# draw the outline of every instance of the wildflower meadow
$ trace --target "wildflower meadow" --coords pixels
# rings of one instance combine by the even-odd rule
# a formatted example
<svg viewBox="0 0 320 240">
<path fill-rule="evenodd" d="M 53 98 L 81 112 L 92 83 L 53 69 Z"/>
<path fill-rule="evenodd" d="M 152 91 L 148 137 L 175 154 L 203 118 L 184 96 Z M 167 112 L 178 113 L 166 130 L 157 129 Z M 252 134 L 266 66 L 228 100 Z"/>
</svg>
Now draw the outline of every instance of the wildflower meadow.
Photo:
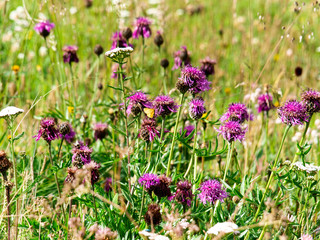
<svg viewBox="0 0 320 240">
<path fill-rule="evenodd" d="M 203 0 L 71 0 L 67 1 L 41 0 L 2 0 L 0 6 L 0 239 L 17 240 L 23 239 L 82 240 L 168 240 L 251 239 L 302 240 L 320 239 L 320 195 L 319 182 L 320 158 L 320 1 L 268 0 L 229 0 L 225 1 Z"/>
</svg>

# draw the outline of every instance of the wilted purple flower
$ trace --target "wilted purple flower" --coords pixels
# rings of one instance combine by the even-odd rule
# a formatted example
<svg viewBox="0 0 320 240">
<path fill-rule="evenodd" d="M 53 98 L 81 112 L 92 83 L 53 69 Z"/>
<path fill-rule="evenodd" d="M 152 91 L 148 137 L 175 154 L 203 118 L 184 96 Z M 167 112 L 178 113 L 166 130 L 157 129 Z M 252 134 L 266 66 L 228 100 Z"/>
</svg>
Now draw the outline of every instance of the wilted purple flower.
<svg viewBox="0 0 320 240">
<path fill-rule="evenodd" d="M 152 118 L 145 118 L 142 122 L 140 131 L 139 132 L 139 137 L 140 137 L 144 140 L 148 142 L 152 142 L 157 135 L 160 136 L 160 132 L 157 130 L 156 125 L 156 120 Z"/>
<path fill-rule="evenodd" d="M 205 107 L 204 106 L 204 100 L 201 98 L 196 98 L 192 100 L 191 100 L 189 104 L 189 113 L 190 117 L 196 120 L 200 119 L 206 111 Z"/>
<path fill-rule="evenodd" d="M 176 86 L 178 90 L 182 93 L 186 93 L 189 89 L 190 92 L 195 94 L 200 92 L 205 91 L 210 89 L 210 84 L 207 80 L 205 75 L 202 71 L 197 68 L 188 65 L 181 70 L 181 75 L 177 82 Z"/>
<path fill-rule="evenodd" d="M 187 131 L 186 132 L 184 137 L 187 138 L 192 132 L 195 128 L 195 126 L 191 125 L 187 125 L 189 126 L 185 126 L 183 131 Z M 182 128 L 180 131 L 181 135 L 182 133 Z M 191 140 L 194 138 L 192 137 L 190 140 Z"/>
<path fill-rule="evenodd" d="M 152 32 L 151 31 L 150 27 L 151 21 L 146 18 L 142 17 L 138 17 L 136 20 L 135 24 L 135 28 L 133 32 L 133 37 L 134 39 L 138 39 L 139 37 L 140 36 L 144 38 L 148 38 L 150 37 Z"/>
<path fill-rule="evenodd" d="M 178 69 L 184 66 L 186 66 L 190 64 L 191 62 L 191 58 L 187 50 L 186 46 L 182 46 L 181 49 L 183 50 L 178 50 L 178 51 L 174 53 L 174 67 L 173 65 L 172 70 Z"/>
<path fill-rule="evenodd" d="M 86 168 L 91 169 L 91 184 L 93 185 L 97 182 L 98 182 L 100 176 L 99 171 L 100 166 L 101 168 L 100 164 L 97 163 L 93 161 L 91 162 L 87 164 L 86 163 Z"/>
<path fill-rule="evenodd" d="M 112 189 L 112 178 L 106 178 L 104 186 L 104 191 L 107 193 L 111 191 Z"/>
<path fill-rule="evenodd" d="M 241 142 L 244 139 L 247 129 L 242 126 L 239 122 L 235 121 L 229 121 L 224 123 L 218 128 L 220 129 L 216 129 L 218 133 L 222 135 L 224 139 L 228 141 L 228 142 L 232 142 L 237 140 Z"/>
<path fill-rule="evenodd" d="M 274 108 L 273 101 L 273 99 L 271 95 L 267 93 L 265 94 L 263 94 L 258 97 L 258 110 L 259 114 L 261 112 L 267 112 Z"/>
<path fill-rule="evenodd" d="M 230 104 L 227 111 L 220 119 L 221 122 L 232 121 L 236 121 L 240 123 L 242 123 L 246 121 L 251 120 L 252 116 L 250 115 L 246 106 L 244 105 L 246 104 L 238 103 L 233 103 L 231 104 Z"/>
<path fill-rule="evenodd" d="M 198 196 L 200 200 L 203 204 L 208 204 L 206 203 L 213 204 L 218 200 L 220 200 L 222 203 L 227 196 L 228 198 L 228 195 L 226 191 L 222 188 L 222 184 L 218 181 L 214 179 L 212 180 L 208 180 L 202 183 L 199 189 L 198 189 L 200 192 Z"/>
<path fill-rule="evenodd" d="M 59 138 L 59 131 L 56 122 L 54 118 L 44 118 L 46 119 L 42 119 L 40 123 L 40 128 L 37 135 L 33 137 L 37 138 L 36 139 L 36 141 L 39 141 L 41 137 L 49 143 L 54 140 Z"/>
<path fill-rule="evenodd" d="M 134 116 L 138 116 L 143 110 L 143 108 L 152 108 L 152 104 L 148 99 L 148 98 L 146 94 L 142 92 L 137 92 L 127 98 L 130 100 L 130 101 L 127 108 L 127 113 L 128 115 L 132 114 Z"/>
<path fill-rule="evenodd" d="M 78 63 L 79 61 L 77 54 L 78 47 L 73 45 L 74 46 L 64 46 L 62 50 L 64 51 L 63 58 L 64 63 L 69 63 L 70 65 L 73 61 L 74 62 Z"/>
<path fill-rule="evenodd" d="M 55 24 L 54 23 L 50 23 L 47 19 L 47 21 L 41 22 L 36 24 L 34 28 L 37 33 L 41 35 L 41 36 L 45 38 L 50 35 L 51 30 L 55 27 Z"/>
<path fill-rule="evenodd" d="M 94 136 L 96 140 L 102 140 L 107 136 L 108 130 L 108 125 L 104 123 L 96 123 L 93 128 L 94 130 Z"/>
<path fill-rule="evenodd" d="M 171 191 L 170 189 L 171 179 L 165 176 L 166 175 L 162 175 L 158 177 L 159 181 L 160 182 L 156 184 L 153 189 L 154 193 L 159 199 L 163 197 L 171 197 Z"/>
<path fill-rule="evenodd" d="M 91 162 L 91 157 L 92 149 L 89 148 L 82 143 L 84 142 L 77 142 L 72 150 L 73 155 L 72 158 L 73 163 L 74 161 L 79 162 L 77 161 L 81 160 L 83 164 L 87 164 Z"/>
<path fill-rule="evenodd" d="M 179 107 L 172 98 L 166 95 L 162 95 L 156 97 L 153 102 L 153 107 L 155 110 L 155 115 L 164 117 L 171 114 L 171 113 L 176 112 Z"/>
<path fill-rule="evenodd" d="M 201 70 L 206 76 L 207 78 L 209 75 L 213 75 L 215 72 L 214 65 L 216 64 L 216 60 L 211 59 L 208 57 L 206 57 L 206 58 L 200 61 L 202 65 L 201 66 Z"/>
<path fill-rule="evenodd" d="M 304 104 L 299 102 L 295 100 L 289 100 L 282 106 L 278 108 L 278 115 L 282 122 L 288 125 L 303 125 L 304 123 L 309 121 L 309 116 L 307 112 L 307 108 Z"/>
<path fill-rule="evenodd" d="M 192 186 L 191 183 L 186 180 L 184 181 L 179 181 L 177 184 L 177 190 L 173 197 L 176 201 L 184 205 L 191 206 L 191 202 L 193 198 L 192 189 L 191 191 Z"/>
<path fill-rule="evenodd" d="M 160 181 L 159 177 L 155 174 L 146 173 L 140 177 L 138 181 L 140 185 L 144 186 L 146 190 L 151 191 L 153 191 L 155 186 L 159 184 L 160 182 Z"/>
<path fill-rule="evenodd" d="M 112 41 L 113 41 L 112 43 L 111 50 L 117 48 L 117 47 L 122 48 L 129 47 L 133 47 L 132 44 L 128 44 L 126 39 L 125 39 L 120 31 L 118 31 L 114 33 L 112 37 Z"/>
<path fill-rule="evenodd" d="M 320 92 L 315 91 L 311 89 L 310 90 L 304 91 L 301 95 L 302 102 L 307 108 L 307 112 L 310 114 L 312 114 L 320 111 Z"/>
</svg>

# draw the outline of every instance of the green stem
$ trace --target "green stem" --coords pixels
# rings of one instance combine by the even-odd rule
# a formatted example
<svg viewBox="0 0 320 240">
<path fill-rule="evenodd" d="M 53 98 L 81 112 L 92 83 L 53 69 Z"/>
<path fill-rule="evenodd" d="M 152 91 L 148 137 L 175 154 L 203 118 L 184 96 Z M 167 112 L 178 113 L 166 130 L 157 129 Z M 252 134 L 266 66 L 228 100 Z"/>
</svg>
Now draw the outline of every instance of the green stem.
<svg viewBox="0 0 320 240">
<path fill-rule="evenodd" d="M 100 57 L 98 57 L 98 62 L 96 71 L 97 71 L 95 75 L 94 88 L 93 88 L 94 90 L 92 98 L 91 96 L 91 101 L 89 107 L 89 118 L 91 123 L 92 115 L 93 106 L 96 94 L 98 86 L 99 73 L 100 61 Z"/>
<path fill-rule="evenodd" d="M 194 183 L 194 192 L 195 190 L 195 184 L 197 177 L 197 160 L 196 151 L 197 139 L 198 133 L 197 135 L 198 123 L 200 121 L 196 120 L 195 127 L 195 134 L 194 141 L 193 150 L 192 157 L 194 160 L 194 173 L 193 177 Z"/>
<path fill-rule="evenodd" d="M 161 130 L 160 139 L 160 148 L 158 153 L 157 154 L 155 168 L 154 172 L 156 173 L 157 171 L 159 160 L 159 158 L 160 156 L 163 143 L 163 139 L 165 124 L 165 116 L 163 117 L 162 118 Z"/>
<path fill-rule="evenodd" d="M 177 114 L 175 126 L 173 136 L 170 150 L 168 162 L 166 175 L 169 176 L 170 174 L 170 168 L 173 155 L 174 146 L 176 138 L 176 136 L 178 128 L 180 116 L 182 111 L 182 107 L 184 100 L 185 95 L 183 94 L 182 93 L 180 103 L 180 107 Z"/>
<path fill-rule="evenodd" d="M 95 196 L 91 196 L 93 197 L 93 202 L 95 213 L 95 219 L 97 223 L 98 220 L 98 216 L 96 203 L 95 198 Z M 92 186 L 92 190 L 94 191 L 94 183 Z"/>
<path fill-rule="evenodd" d="M 74 97 L 73 95 L 74 103 L 74 110 L 73 119 L 73 123 L 76 124 L 75 119 L 76 121 L 76 84 L 75 84 L 73 71 L 71 63 L 69 64 L 70 68 L 71 78 L 73 86 L 74 94 L 73 92 Z"/>
<path fill-rule="evenodd" d="M 225 181 L 228 170 L 230 166 L 231 161 L 233 153 L 234 146 L 234 142 L 230 143 L 229 143 L 227 156 L 227 160 L 224 174 L 223 181 Z"/>
<path fill-rule="evenodd" d="M 167 94 L 167 90 L 166 77 L 167 79 L 166 69 L 163 68 L 163 78 L 162 76 L 163 83 L 164 93 Z"/>
<path fill-rule="evenodd" d="M 142 213 L 143 208 L 144 204 L 145 194 L 145 187 L 143 187 L 142 197 L 140 210 L 139 215 L 138 225 L 140 225 Z"/>
</svg>

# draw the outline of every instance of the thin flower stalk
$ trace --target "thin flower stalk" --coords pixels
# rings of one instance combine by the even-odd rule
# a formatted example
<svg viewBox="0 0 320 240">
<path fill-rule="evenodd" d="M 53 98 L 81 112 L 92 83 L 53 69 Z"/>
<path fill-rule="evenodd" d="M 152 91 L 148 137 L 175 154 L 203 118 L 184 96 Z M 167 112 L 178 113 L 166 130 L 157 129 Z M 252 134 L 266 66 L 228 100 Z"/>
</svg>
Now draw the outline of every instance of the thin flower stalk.
<svg viewBox="0 0 320 240">
<path fill-rule="evenodd" d="M 223 178 L 223 181 L 225 181 L 227 174 L 228 171 L 230 166 L 233 154 L 234 148 L 234 143 L 236 142 L 232 141 L 234 142 L 229 142 L 228 146 L 227 159 L 225 170 Z"/>
</svg>

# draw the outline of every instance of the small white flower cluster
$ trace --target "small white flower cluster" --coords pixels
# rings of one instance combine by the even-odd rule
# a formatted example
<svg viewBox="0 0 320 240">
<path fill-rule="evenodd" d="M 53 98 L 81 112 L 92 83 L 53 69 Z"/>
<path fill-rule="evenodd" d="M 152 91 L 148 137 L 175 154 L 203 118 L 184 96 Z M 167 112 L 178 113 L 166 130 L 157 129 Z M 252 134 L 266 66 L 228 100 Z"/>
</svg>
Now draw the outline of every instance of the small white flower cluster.
<svg viewBox="0 0 320 240">
<path fill-rule="evenodd" d="M 20 114 L 24 112 L 24 110 L 13 106 L 9 106 L 0 111 L 0 118 L 6 118 L 14 116 L 18 116 Z"/>
<path fill-rule="evenodd" d="M 143 236 L 148 237 L 148 239 L 153 240 L 170 240 L 169 238 L 163 235 L 157 235 L 159 234 L 148 232 L 150 231 L 142 230 L 144 231 L 140 231 L 139 234 Z"/>
<path fill-rule="evenodd" d="M 208 234 L 212 234 L 217 235 L 220 233 L 231 233 L 233 232 L 237 234 L 239 232 L 235 230 L 239 229 L 238 228 L 238 225 L 234 224 L 236 223 L 228 222 L 220 222 L 222 223 L 218 223 L 212 227 L 207 231 Z"/>
<path fill-rule="evenodd" d="M 256 88 L 256 90 L 254 92 L 246 94 L 244 97 L 244 101 L 247 102 L 251 102 L 256 103 L 258 98 L 262 93 L 262 89 L 260 88 Z"/>
<path fill-rule="evenodd" d="M 320 167 L 316 166 L 315 166 L 312 164 L 307 164 L 307 162 L 304 166 L 302 162 L 295 162 L 294 164 L 293 162 L 293 167 L 294 167 L 299 170 L 302 171 L 304 171 L 308 173 L 309 174 L 314 174 L 318 171 L 320 171 Z"/>
<path fill-rule="evenodd" d="M 123 48 L 119 48 L 119 47 L 112 50 L 106 52 L 105 55 L 107 57 L 113 60 L 122 60 L 130 56 L 130 55 L 133 51 L 133 48 L 129 47 Z"/>
</svg>

